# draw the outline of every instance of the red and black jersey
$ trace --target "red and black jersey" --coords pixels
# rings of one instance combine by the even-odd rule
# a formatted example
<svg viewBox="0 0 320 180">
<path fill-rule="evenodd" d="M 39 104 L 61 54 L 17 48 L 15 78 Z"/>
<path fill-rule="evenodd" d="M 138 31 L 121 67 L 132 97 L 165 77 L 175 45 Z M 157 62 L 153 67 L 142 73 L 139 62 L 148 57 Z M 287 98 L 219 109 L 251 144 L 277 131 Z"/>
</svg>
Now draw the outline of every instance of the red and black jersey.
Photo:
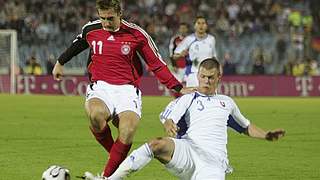
<svg viewBox="0 0 320 180">
<path fill-rule="evenodd" d="M 175 78 L 168 69 L 152 39 L 143 29 L 136 25 L 122 20 L 119 30 L 115 32 L 106 31 L 103 28 L 100 20 L 87 23 L 82 29 L 82 33 L 74 40 L 72 44 L 57 60 L 62 64 L 66 63 L 78 54 L 89 47 L 90 49 L 90 55 L 88 63 L 88 71 L 91 75 L 90 80 L 95 81 L 101 80 L 115 85 L 130 84 L 138 87 L 143 72 L 142 68 L 142 64 L 139 57 L 143 58 L 149 68 L 155 75 L 161 83 L 166 85 L 170 89 L 175 89 L 178 91 L 183 87 Z"/>
<path fill-rule="evenodd" d="M 177 35 L 173 36 L 170 40 L 169 47 L 169 51 L 170 57 L 171 59 L 173 55 L 175 50 L 178 45 L 184 38 L 184 36 L 180 35 Z M 186 65 L 186 61 L 184 57 L 182 57 L 178 59 L 174 61 L 175 60 L 171 60 L 173 61 L 173 65 L 179 68 L 184 68 Z"/>
</svg>

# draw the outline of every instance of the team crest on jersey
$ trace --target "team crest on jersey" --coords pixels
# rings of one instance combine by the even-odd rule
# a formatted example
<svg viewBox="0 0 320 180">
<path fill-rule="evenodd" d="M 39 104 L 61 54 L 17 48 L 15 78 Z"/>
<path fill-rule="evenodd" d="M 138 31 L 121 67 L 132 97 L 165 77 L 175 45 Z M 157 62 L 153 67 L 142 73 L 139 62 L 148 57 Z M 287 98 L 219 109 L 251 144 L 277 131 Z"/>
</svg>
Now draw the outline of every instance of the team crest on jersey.
<svg viewBox="0 0 320 180">
<path fill-rule="evenodd" d="M 197 43 L 195 46 L 195 50 L 199 51 L 199 45 Z"/>
<path fill-rule="evenodd" d="M 123 55 L 128 55 L 131 49 L 129 45 L 125 44 L 121 46 L 121 51 Z"/>
<path fill-rule="evenodd" d="M 225 107 L 225 103 L 220 101 L 221 106 L 224 107 Z"/>
</svg>

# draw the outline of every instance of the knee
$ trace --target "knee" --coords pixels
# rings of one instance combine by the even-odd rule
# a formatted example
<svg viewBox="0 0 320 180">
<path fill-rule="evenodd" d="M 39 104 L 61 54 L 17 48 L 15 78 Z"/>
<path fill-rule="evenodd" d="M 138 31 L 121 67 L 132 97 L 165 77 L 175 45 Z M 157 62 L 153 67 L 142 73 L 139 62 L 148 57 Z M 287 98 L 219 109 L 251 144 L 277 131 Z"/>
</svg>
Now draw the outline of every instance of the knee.
<svg viewBox="0 0 320 180">
<path fill-rule="evenodd" d="M 119 137 L 123 142 L 127 144 L 132 143 L 133 139 L 136 129 L 136 127 L 131 126 L 127 126 L 124 128 L 123 126 L 120 130 L 119 128 Z"/>
<path fill-rule="evenodd" d="M 161 137 L 157 138 L 152 140 L 148 143 L 150 148 L 152 151 L 155 157 L 157 157 L 165 153 L 166 152 L 167 142 Z"/>
<path fill-rule="evenodd" d="M 136 113 L 128 112 L 124 112 L 120 114 L 119 115 L 119 139 L 123 142 L 127 144 L 128 144 L 132 143 L 136 130 L 138 127 L 139 122 L 139 118 Z"/>
<path fill-rule="evenodd" d="M 104 127 L 104 123 L 106 122 L 107 116 L 106 110 L 104 108 L 96 107 L 94 108 L 93 108 L 88 111 L 88 115 L 90 120 L 90 122 L 93 128 L 97 130 L 102 130 Z"/>
</svg>

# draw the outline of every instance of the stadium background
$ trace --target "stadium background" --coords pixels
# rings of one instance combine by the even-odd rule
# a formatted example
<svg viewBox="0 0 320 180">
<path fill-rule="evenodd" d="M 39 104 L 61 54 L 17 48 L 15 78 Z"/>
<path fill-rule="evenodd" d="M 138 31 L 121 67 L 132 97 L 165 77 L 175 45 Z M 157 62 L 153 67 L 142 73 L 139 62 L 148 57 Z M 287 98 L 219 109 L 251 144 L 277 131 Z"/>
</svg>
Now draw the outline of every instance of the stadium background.
<svg viewBox="0 0 320 180">
<path fill-rule="evenodd" d="M 187 22 L 192 30 L 193 19 L 197 15 L 203 15 L 208 18 L 209 32 L 215 35 L 217 42 L 218 57 L 225 66 L 224 75 L 237 75 L 238 79 L 233 77 L 225 78 L 221 88 L 221 92 L 232 96 L 320 96 L 319 63 L 320 59 L 319 2 L 315 0 L 234 0 L 226 1 L 192 0 L 188 1 L 148 0 L 129 1 L 123 0 L 124 18 L 136 23 L 145 29 L 155 40 L 160 52 L 170 67 L 168 47 L 170 38 L 176 33 L 179 22 Z M 73 0 L 55 0 L 43 1 L 39 0 L 17 1 L 1 0 L 0 23 L 0 29 L 14 29 L 18 31 L 18 57 L 19 75 L 17 81 L 17 92 L 27 94 L 31 93 L 83 94 L 85 90 L 83 80 L 77 78 L 70 81 L 76 87 L 66 91 L 66 82 L 57 85 L 47 76 L 48 81 L 37 75 L 50 75 L 53 65 L 60 54 L 81 31 L 81 27 L 90 20 L 96 19 L 95 1 Z M 85 51 L 66 64 L 66 74 L 83 76 L 86 72 L 86 66 L 88 51 Z M 145 95 L 169 95 L 168 91 L 159 84 L 149 83 L 155 80 L 152 74 L 145 68 L 144 77 L 149 80 L 142 83 L 142 89 Z M 10 61 L 1 54 L 0 65 L 0 74 L 8 74 Z M 1 75 L 0 92 L 9 92 L 10 86 L 10 77 Z M 263 89 L 261 85 L 265 79 L 269 80 Z M 274 76 L 271 78 L 257 78 L 262 75 Z M 248 75 L 254 76 L 252 81 L 248 80 Z M 36 64 L 37 70 L 33 72 L 32 67 Z M 269 87 L 270 94 L 263 91 Z M 236 71 L 230 71 L 230 67 L 235 67 Z M 0 49 L 0 54 L 4 52 Z"/>
<path fill-rule="evenodd" d="M 155 40 L 164 58 L 168 60 L 168 45 L 170 37 L 175 33 L 179 22 L 188 22 L 192 28 L 192 19 L 198 14 L 205 15 L 208 19 L 210 32 L 216 36 L 218 55 L 223 64 L 229 58 L 236 67 L 236 75 L 225 77 L 231 81 L 238 78 L 240 83 L 248 81 L 247 88 L 261 88 L 259 96 L 288 96 L 287 92 L 294 89 L 289 98 L 279 97 L 236 97 L 235 99 L 244 115 L 260 126 L 269 129 L 280 127 L 286 129 L 287 135 L 281 142 L 273 143 L 250 139 L 230 132 L 228 148 L 231 163 L 235 169 L 234 173 L 227 176 L 228 180 L 251 180 L 319 179 L 320 125 L 320 99 L 316 97 L 309 98 L 297 96 L 320 96 L 319 68 L 320 56 L 320 26 L 319 15 L 320 3 L 316 0 L 201 0 L 123 0 L 124 17 L 142 26 Z M 100 172 L 106 156 L 90 135 L 83 107 L 83 96 L 15 95 L 0 94 L 0 180 L 40 179 L 41 174 L 49 165 L 58 164 L 70 168 L 73 177 L 87 171 Z M 18 33 L 18 53 L 20 72 L 19 78 L 24 86 L 19 93 L 28 94 L 48 92 L 41 89 L 32 89 L 33 86 L 44 87 L 43 81 L 54 85 L 50 73 L 50 64 L 54 63 L 57 57 L 70 43 L 80 31 L 82 26 L 90 19 L 95 19 L 95 2 L 83 0 L 28 0 L 22 1 L 0 0 L 0 29 L 15 29 Z M 158 114 L 171 99 L 170 97 L 152 97 L 148 96 L 143 98 L 143 115 L 141 125 L 137 133 L 133 148 L 137 147 L 150 138 L 163 135 L 164 133 L 158 120 Z M 84 87 L 87 51 L 76 57 L 66 65 L 67 71 L 70 75 L 65 83 L 56 85 L 61 87 L 55 94 L 83 94 L 75 91 Z M 158 162 L 154 161 L 130 180 L 149 179 L 153 180 L 174 179 Z M 154 81 L 152 74 L 145 70 L 146 86 L 152 85 L 151 92 L 161 92 L 155 95 L 169 95 L 166 91 Z M 9 60 L 0 57 L 0 66 L 6 68 L 0 76 L 0 84 L 6 80 L 9 69 Z M 27 70 L 32 59 L 41 66 L 41 75 L 32 74 Z M 254 63 L 263 59 L 264 74 L 252 74 Z M 274 93 L 268 88 L 276 82 L 280 84 L 277 90 L 285 94 Z M 229 91 L 228 95 L 239 96 L 256 96 L 251 94 L 238 93 Z M 4 86 L 0 86 L 0 93 L 9 92 Z M 231 88 L 231 82 L 222 88 Z M 75 88 L 74 84 L 80 85 Z"/>
<path fill-rule="evenodd" d="M 186 1 L 178 0 L 139 0 L 135 1 L 123 0 L 124 18 L 141 26 L 152 36 L 158 46 L 163 57 L 168 60 L 168 45 L 170 37 L 176 32 L 179 22 L 187 22 L 191 28 L 195 16 L 201 14 L 208 18 L 209 30 L 217 39 L 217 47 L 219 59 L 223 61 L 227 56 L 234 63 L 238 74 L 252 74 L 254 63 L 260 60 L 265 68 L 265 74 L 292 74 L 296 75 L 307 74 L 317 75 L 315 64 L 319 63 L 320 59 L 319 52 L 320 48 L 319 13 L 320 3 L 315 0 L 233 0 L 229 1 L 215 0 L 190 0 Z M 96 18 L 95 1 L 75 0 L 50 0 L 46 1 L 38 0 L 14 1 L 0 0 L 0 29 L 16 29 L 18 33 L 20 66 L 26 71 L 26 66 L 33 56 L 43 69 L 42 75 L 47 73 L 47 59 L 54 62 L 57 57 L 81 31 L 81 27 L 87 22 Z M 66 66 L 78 70 L 74 73 L 83 73 L 87 56 L 84 52 Z M 302 63 L 305 68 L 300 67 Z"/>
</svg>

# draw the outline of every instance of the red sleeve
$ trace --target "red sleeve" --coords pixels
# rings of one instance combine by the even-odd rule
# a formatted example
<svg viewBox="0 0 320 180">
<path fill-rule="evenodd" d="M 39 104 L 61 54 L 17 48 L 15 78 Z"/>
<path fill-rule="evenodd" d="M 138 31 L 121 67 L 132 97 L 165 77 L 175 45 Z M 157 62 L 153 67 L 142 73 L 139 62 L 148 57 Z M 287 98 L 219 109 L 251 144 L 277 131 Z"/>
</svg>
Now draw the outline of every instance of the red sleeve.
<svg viewBox="0 0 320 180">
<path fill-rule="evenodd" d="M 170 89 L 174 89 L 179 92 L 182 87 L 182 84 L 175 78 L 168 68 L 166 64 L 159 53 L 157 48 L 155 44 L 151 38 L 147 33 L 142 30 L 140 36 L 142 44 L 139 50 L 140 55 L 141 55 L 146 63 L 149 67 L 152 72 L 154 73 L 158 80 L 168 88 Z"/>
</svg>

